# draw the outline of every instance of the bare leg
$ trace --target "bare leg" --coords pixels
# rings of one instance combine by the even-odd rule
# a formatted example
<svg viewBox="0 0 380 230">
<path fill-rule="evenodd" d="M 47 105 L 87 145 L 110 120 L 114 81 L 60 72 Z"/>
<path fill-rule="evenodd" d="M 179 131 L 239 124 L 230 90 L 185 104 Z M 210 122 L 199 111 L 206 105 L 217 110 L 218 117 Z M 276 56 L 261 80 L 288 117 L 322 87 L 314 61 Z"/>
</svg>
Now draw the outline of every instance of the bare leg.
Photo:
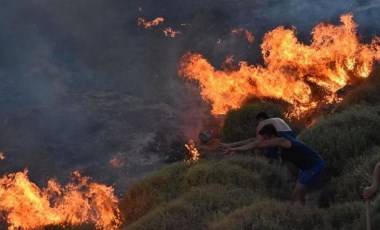
<svg viewBox="0 0 380 230">
<path fill-rule="evenodd" d="M 308 187 L 298 182 L 297 182 L 293 191 L 291 197 L 292 202 L 300 202 L 301 204 L 305 204 L 305 195 L 306 195 L 308 191 Z"/>
<path fill-rule="evenodd" d="M 378 191 L 379 190 L 380 176 L 380 162 L 378 163 L 377 163 L 374 169 L 373 176 L 373 180 L 371 186 L 366 187 L 363 191 L 363 198 L 365 199 L 369 199 L 373 197 Z"/>
</svg>

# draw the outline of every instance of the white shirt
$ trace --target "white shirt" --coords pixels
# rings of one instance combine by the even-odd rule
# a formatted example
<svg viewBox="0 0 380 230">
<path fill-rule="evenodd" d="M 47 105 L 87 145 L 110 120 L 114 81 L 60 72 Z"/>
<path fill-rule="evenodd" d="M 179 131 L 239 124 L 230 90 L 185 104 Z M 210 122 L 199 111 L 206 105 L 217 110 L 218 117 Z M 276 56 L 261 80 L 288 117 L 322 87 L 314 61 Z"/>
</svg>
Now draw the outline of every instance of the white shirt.
<svg viewBox="0 0 380 230">
<path fill-rule="evenodd" d="M 292 130 L 289 126 L 283 119 L 279 118 L 269 118 L 264 120 L 259 123 L 256 129 L 256 135 L 258 136 L 259 131 L 261 130 L 263 126 L 270 124 L 274 126 L 277 132 L 286 131 L 292 131 Z"/>
</svg>

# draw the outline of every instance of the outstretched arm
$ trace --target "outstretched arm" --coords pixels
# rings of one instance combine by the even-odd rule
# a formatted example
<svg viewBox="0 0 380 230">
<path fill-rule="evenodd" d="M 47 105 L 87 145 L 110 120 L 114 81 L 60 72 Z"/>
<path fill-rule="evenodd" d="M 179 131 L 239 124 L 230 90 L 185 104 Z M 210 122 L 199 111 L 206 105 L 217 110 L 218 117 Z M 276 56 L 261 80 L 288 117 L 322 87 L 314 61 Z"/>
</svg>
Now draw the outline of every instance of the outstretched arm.
<svg viewBox="0 0 380 230">
<path fill-rule="evenodd" d="M 379 190 L 380 176 L 380 162 L 378 162 L 375 167 L 373 173 L 373 180 L 371 186 L 364 188 L 363 193 L 363 198 L 365 199 L 369 199 L 376 195 L 376 194 Z"/>
<path fill-rule="evenodd" d="M 268 140 L 262 139 L 245 145 L 238 147 L 233 148 L 229 148 L 230 151 L 245 151 L 249 150 L 256 149 L 264 148 L 273 147 L 290 148 L 291 144 L 291 142 L 285 138 L 280 137 L 276 137 Z"/>
<path fill-rule="evenodd" d="M 257 138 L 250 138 L 248 139 L 242 140 L 242 141 L 227 143 L 220 143 L 220 146 L 223 148 L 229 148 L 241 146 L 254 142 Z"/>
</svg>

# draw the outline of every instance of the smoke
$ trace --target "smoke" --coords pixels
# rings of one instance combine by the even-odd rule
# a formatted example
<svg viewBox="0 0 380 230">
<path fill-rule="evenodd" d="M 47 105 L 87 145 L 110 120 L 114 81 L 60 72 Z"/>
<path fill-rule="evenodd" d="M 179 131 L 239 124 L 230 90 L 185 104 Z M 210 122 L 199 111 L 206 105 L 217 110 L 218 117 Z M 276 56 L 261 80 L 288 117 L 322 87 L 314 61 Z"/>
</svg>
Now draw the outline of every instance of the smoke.
<svg viewBox="0 0 380 230">
<path fill-rule="evenodd" d="M 7 158 L 1 162 L 0 174 L 29 167 L 31 179 L 43 184 L 49 177 L 66 178 L 72 170 L 80 170 L 100 182 L 113 183 L 121 189 L 137 178 L 154 169 L 160 164 L 160 160 L 142 151 L 147 143 L 153 139 L 155 131 L 164 126 L 193 138 L 206 126 L 211 118 L 209 105 L 200 98 L 197 86 L 190 82 L 185 82 L 177 76 L 178 62 L 184 53 L 190 51 L 202 53 L 215 66 L 221 66 L 227 56 L 234 55 L 234 61 L 246 60 L 251 63 L 262 63 L 260 45 L 264 33 L 278 26 L 295 27 L 302 42 L 309 42 L 312 27 L 319 22 L 338 22 L 340 14 L 354 12 L 354 19 L 359 25 L 359 33 L 367 40 L 380 34 L 379 1 L 329 1 L 325 0 L 313 1 L 294 0 L 288 1 L 272 0 L 268 1 L 250 0 L 239 1 L 223 0 L 194 1 L 186 0 L 128 0 L 24 0 L 14 1 L 0 0 L 0 104 L 0 151 L 6 152 Z M 151 20 L 159 16 L 165 18 L 164 22 L 155 28 L 147 29 L 137 26 L 137 18 L 142 17 Z M 255 37 L 254 44 L 250 44 L 242 37 L 231 33 L 232 28 L 242 28 L 252 32 Z M 115 169 L 107 163 L 115 156 L 123 157 L 124 167 Z M 163 30 L 166 26 L 182 32 L 174 38 L 164 36 Z"/>
</svg>

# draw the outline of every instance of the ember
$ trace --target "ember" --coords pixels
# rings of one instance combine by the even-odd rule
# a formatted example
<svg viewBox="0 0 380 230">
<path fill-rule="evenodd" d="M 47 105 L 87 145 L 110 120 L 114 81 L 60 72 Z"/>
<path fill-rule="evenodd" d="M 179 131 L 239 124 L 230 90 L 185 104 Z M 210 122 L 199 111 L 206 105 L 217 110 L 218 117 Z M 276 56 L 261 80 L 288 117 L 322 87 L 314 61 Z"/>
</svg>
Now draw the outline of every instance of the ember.
<svg viewBox="0 0 380 230">
<path fill-rule="evenodd" d="M 151 27 L 156 26 L 164 21 L 164 18 L 162 17 L 158 17 L 155 19 L 151 21 L 146 21 L 144 18 L 140 17 L 138 19 L 138 26 L 143 26 L 147 29 Z"/>
<path fill-rule="evenodd" d="M 179 31 L 175 31 L 170 27 L 168 27 L 164 29 L 164 32 L 165 36 L 168 36 L 173 38 L 177 36 L 178 35 L 180 35 L 183 34 Z"/>
</svg>

